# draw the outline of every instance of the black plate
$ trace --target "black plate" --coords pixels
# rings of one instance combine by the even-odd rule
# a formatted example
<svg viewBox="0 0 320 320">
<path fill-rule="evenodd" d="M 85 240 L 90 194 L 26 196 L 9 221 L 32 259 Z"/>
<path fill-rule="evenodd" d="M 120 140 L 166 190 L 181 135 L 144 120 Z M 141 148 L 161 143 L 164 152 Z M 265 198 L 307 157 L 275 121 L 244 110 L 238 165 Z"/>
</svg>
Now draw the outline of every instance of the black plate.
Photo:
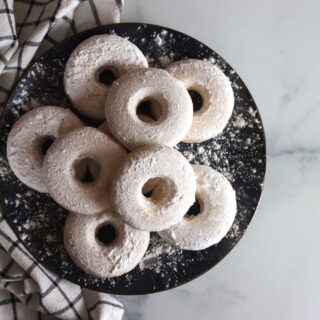
<svg viewBox="0 0 320 320">
<path fill-rule="evenodd" d="M 81 286 L 95 290 L 117 294 L 140 294 L 156 292 L 178 286 L 191 280 L 207 271 L 225 257 L 241 238 L 254 214 L 261 194 L 265 173 L 266 158 L 265 139 L 261 118 L 253 99 L 245 85 L 232 68 L 215 52 L 200 42 L 182 33 L 163 27 L 144 24 L 125 23 L 99 27 L 82 33 L 49 50 L 30 67 L 17 85 L 3 114 L 0 126 L 0 189 L 5 217 L 30 252 L 47 267 L 63 277 Z M 180 143 L 177 147 L 192 163 L 209 165 L 223 173 L 230 181 L 236 191 L 238 210 L 234 223 L 229 233 L 219 244 L 202 251 L 189 251 L 177 250 L 160 240 L 156 234 L 152 234 L 152 240 L 145 258 L 141 264 L 128 274 L 114 279 L 102 280 L 89 275 L 78 268 L 67 255 L 63 245 L 63 228 L 67 212 L 54 202 L 49 195 L 36 192 L 19 182 L 8 166 L 6 155 L 6 141 L 8 133 L 15 121 L 31 107 L 42 105 L 54 105 L 71 107 L 65 95 L 62 82 L 65 63 L 73 49 L 81 42 L 90 36 L 104 33 L 114 33 L 127 38 L 139 47 L 148 58 L 151 65 L 162 67 L 170 62 L 185 58 L 208 59 L 217 64 L 231 80 L 236 100 L 233 115 L 223 133 L 216 138 L 200 144 L 188 144 Z M 82 117 L 89 125 L 97 125 Z"/>
</svg>

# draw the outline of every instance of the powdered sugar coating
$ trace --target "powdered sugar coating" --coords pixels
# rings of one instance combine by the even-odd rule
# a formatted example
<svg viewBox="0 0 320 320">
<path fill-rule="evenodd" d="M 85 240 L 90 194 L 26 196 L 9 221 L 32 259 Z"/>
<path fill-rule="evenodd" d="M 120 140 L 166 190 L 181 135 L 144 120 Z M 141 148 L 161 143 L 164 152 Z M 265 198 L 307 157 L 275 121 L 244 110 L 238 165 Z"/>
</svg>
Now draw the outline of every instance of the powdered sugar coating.
<svg viewBox="0 0 320 320">
<path fill-rule="evenodd" d="M 200 213 L 196 216 L 190 216 L 186 215 L 182 221 L 166 230 L 159 232 L 159 235 L 166 241 L 179 248 L 187 250 L 203 250 L 217 243 L 227 234 L 233 223 L 237 210 L 236 197 L 235 192 L 227 179 L 222 174 L 208 166 L 204 165 L 191 165 L 194 171 L 196 176 L 197 187 L 196 196 L 200 204 Z"/>
<path fill-rule="evenodd" d="M 110 278 L 119 276 L 132 270 L 140 262 L 146 251 L 149 243 L 150 236 L 148 232 L 139 231 L 122 222 L 122 221 L 117 215 L 110 211 L 108 211 L 95 215 L 80 215 L 76 213 L 69 213 L 66 222 L 64 230 L 64 240 L 65 248 L 75 263 L 82 269 L 88 273 L 99 278 Z M 106 245 L 98 240 L 96 234 L 99 227 L 105 225 L 112 225 L 116 232 L 116 237 L 114 241 Z"/>
<path fill-rule="evenodd" d="M 222 132 L 230 118 L 234 107 L 234 96 L 230 81 L 220 69 L 209 61 L 193 59 L 186 59 L 170 64 L 166 69 L 171 75 L 182 81 L 188 90 L 193 90 L 199 93 L 203 100 L 203 104 L 200 110 L 194 112 L 192 126 L 190 130 L 184 139 L 184 142 L 202 142 L 210 139 Z"/>
<path fill-rule="evenodd" d="M 65 90 L 73 105 L 78 111 L 87 116 L 96 119 L 104 119 L 104 105 L 110 88 L 111 87 L 99 82 L 99 73 L 106 68 L 112 70 L 116 77 L 120 77 L 129 70 L 136 68 L 144 68 L 148 66 L 147 60 L 140 50 L 134 44 L 122 37 L 112 34 L 110 35 L 98 35 L 91 37 L 80 43 L 72 53 L 66 65 L 64 76 L 64 82 Z"/>
<path fill-rule="evenodd" d="M 10 167 L 17 177 L 26 185 L 40 192 L 47 192 L 47 188 L 42 176 L 42 168 L 44 156 L 41 151 L 41 147 L 45 140 L 49 138 L 53 140 L 75 128 L 81 127 L 84 125 L 80 119 L 68 109 L 51 106 L 42 106 L 34 109 L 28 112 L 18 119 L 10 131 L 7 142 L 7 155 Z"/>
<path fill-rule="evenodd" d="M 147 231 L 159 231 L 167 228 L 177 223 L 183 218 L 184 214 L 192 204 L 195 199 L 196 184 L 193 169 L 187 160 L 183 157 L 181 153 L 174 149 L 155 145 L 135 150 L 130 155 L 115 177 L 110 196 L 111 201 L 114 209 L 123 219 L 123 220 L 134 228 Z M 161 179 L 165 185 L 164 192 L 157 194 L 156 198 L 146 198 L 142 192 L 143 187 L 148 180 L 156 178 Z"/>
<path fill-rule="evenodd" d="M 112 177 L 116 169 L 126 158 L 127 154 L 123 147 L 116 142 L 110 137 L 97 129 L 90 127 L 84 127 L 73 131 L 59 139 L 51 146 L 45 157 L 43 167 L 43 176 L 49 192 L 53 199 L 64 208 L 70 211 L 85 214 L 94 214 L 110 208 L 110 204 L 108 195 Z M 99 169 L 94 181 L 89 183 L 82 182 L 77 179 L 75 165 L 85 159 L 91 159 L 98 165 Z"/>
<path fill-rule="evenodd" d="M 192 101 L 182 82 L 172 77 L 167 71 L 153 68 L 134 70 L 128 73 L 113 84 L 106 101 L 105 112 L 108 126 L 113 135 L 125 146 L 132 150 L 139 147 L 150 144 L 158 144 L 173 147 L 184 138 L 191 126 L 193 113 L 192 106 Z M 152 101 L 157 109 L 161 110 L 159 119 L 151 123 L 143 121 L 138 116 L 136 111 L 139 103 L 144 101 Z"/>
<path fill-rule="evenodd" d="M 101 123 L 98 127 L 98 129 L 105 133 L 105 134 L 109 134 L 107 135 L 112 136 L 112 134 L 108 126 L 107 121 L 105 121 Z M 138 116 L 142 121 L 152 123 L 150 122 L 154 122 L 152 121 L 154 120 L 149 117 L 143 114 L 139 114 Z"/>
</svg>

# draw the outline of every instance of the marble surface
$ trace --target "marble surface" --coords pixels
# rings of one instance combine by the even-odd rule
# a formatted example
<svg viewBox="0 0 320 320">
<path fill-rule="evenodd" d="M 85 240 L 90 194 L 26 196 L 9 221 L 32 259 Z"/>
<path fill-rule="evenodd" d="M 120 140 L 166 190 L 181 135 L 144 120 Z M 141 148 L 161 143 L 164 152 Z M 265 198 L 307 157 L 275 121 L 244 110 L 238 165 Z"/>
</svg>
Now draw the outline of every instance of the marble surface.
<svg viewBox="0 0 320 320">
<path fill-rule="evenodd" d="M 185 0 L 127 0 L 123 10 L 122 21 L 148 22 L 171 27 L 195 37 L 208 45 L 224 57 L 242 77 L 251 91 L 261 112 L 266 130 L 268 146 L 268 167 L 265 187 L 260 206 L 246 234 L 234 250 L 212 270 L 196 280 L 179 288 L 157 294 L 131 297 L 118 297 L 126 304 L 130 320 L 172 320 L 243 319 L 248 320 L 263 319 L 319 319 L 320 311 L 320 248 L 320 215 L 317 201 L 320 187 L 320 109 L 319 80 L 320 64 L 319 60 L 320 44 L 319 38 L 320 26 L 319 14 L 320 2 L 308 0 L 257 1 L 253 0 L 233 1 L 201 0 L 197 1 Z"/>
</svg>

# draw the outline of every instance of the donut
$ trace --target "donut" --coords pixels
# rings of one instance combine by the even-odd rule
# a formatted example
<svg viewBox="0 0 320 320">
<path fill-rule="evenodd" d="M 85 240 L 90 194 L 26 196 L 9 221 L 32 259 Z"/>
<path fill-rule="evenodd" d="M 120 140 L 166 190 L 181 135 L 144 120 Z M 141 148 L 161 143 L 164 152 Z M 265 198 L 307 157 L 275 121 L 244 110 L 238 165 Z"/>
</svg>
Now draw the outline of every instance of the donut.
<svg viewBox="0 0 320 320">
<path fill-rule="evenodd" d="M 57 139 L 48 151 L 45 157 L 43 165 L 43 176 L 49 192 L 53 199 L 65 209 L 82 214 L 94 214 L 109 209 L 110 205 L 108 196 L 110 183 L 114 172 L 117 168 L 126 158 L 127 154 L 123 147 L 110 137 L 99 130 L 91 127 L 85 127 L 74 130 L 60 139 Z M 88 181 L 84 181 L 83 173 L 85 164 L 92 176 Z"/>
<path fill-rule="evenodd" d="M 202 105 L 200 109 L 194 112 L 192 125 L 190 130 L 183 141 L 188 143 L 197 142 L 201 142 L 213 138 L 222 132 L 231 116 L 234 105 L 234 96 L 232 87 L 230 81 L 218 67 L 207 61 L 192 59 L 188 59 L 172 63 L 166 69 L 172 76 L 182 81 L 189 92 L 194 91 L 200 95 L 202 99 Z"/>
<path fill-rule="evenodd" d="M 96 119 L 104 119 L 104 105 L 111 85 L 114 79 L 119 77 L 128 71 L 134 68 L 143 68 L 148 67 L 147 60 L 140 50 L 134 44 L 127 40 L 114 34 L 107 34 L 93 36 L 87 39 L 78 45 L 72 53 L 67 62 L 64 73 L 64 85 L 66 93 L 75 108 L 81 113 L 89 117 Z"/>
<path fill-rule="evenodd" d="M 68 132 L 73 129 L 83 126 L 83 124 L 77 116 L 67 109 L 53 106 L 44 106 L 33 109 L 19 118 L 13 126 L 8 136 L 7 143 L 7 156 L 10 167 L 19 180 L 29 187 L 39 192 L 47 192 L 47 188 L 43 180 L 42 174 L 41 170 L 46 149 L 54 139 Z"/>
<path fill-rule="evenodd" d="M 190 215 L 186 214 L 184 218 L 177 224 L 165 230 L 159 232 L 160 237 L 171 244 L 182 249 L 189 250 L 200 250 L 205 249 L 219 242 L 227 233 L 231 227 L 237 211 L 236 197 L 235 192 L 227 179 L 222 174 L 208 166 L 204 165 L 192 165 L 194 171 L 196 176 L 197 188 L 196 193 L 196 197 L 200 205 L 200 211 L 198 215 Z"/>
<path fill-rule="evenodd" d="M 150 144 L 156 144 L 173 147 L 184 138 L 191 126 L 193 113 L 192 105 L 192 101 L 182 82 L 172 77 L 167 71 L 154 68 L 148 68 L 146 69 L 137 69 L 133 70 L 122 77 L 114 84 L 110 90 L 106 101 L 105 112 L 109 129 L 118 141 L 130 150 Z M 160 114 L 156 120 L 152 122 L 141 120 L 138 114 L 140 106 L 146 103 L 150 103 L 150 107 L 160 110 Z"/>
<path fill-rule="evenodd" d="M 101 123 L 98 127 L 98 129 L 105 133 L 106 134 L 110 135 L 111 137 L 112 135 L 112 134 L 109 129 L 107 122 L 108 121 L 105 121 Z M 143 114 L 139 114 L 138 117 L 143 121 L 148 122 L 150 123 L 154 121 L 153 119 Z"/>
<path fill-rule="evenodd" d="M 147 249 L 150 237 L 149 232 L 141 231 L 132 228 L 126 224 L 115 214 L 111 211 L 106 211 L 99 214 L 91 215 L 80 215 L 76 213 L 69 212 L 64 229 L 64 244 L 68 253 L 76 265 L 89 274 L 99 278 L 110 278 L 120 276 L 134 269 L 141 260 Z"/>
<path fill-rule="evenodd" d="M 115 174 L 110 195 L 110 199 L 113 208 L 123 219 L 126 223 L 139 230 L 148 231 L 159 231 L 167 228 L 181 221 L 185 213 L 195 200 L 195 195 L 196 185 L 194 172 L 191 166 L 181 153 L 174 149 L 169 147 L 156 145 L 152 146 L 146 146 L 130 153 L 127 159 L 119 168 L 117 174 Z M 154 192 L 150 194 L 150 186 L 154 188 Z"/>
</svg>

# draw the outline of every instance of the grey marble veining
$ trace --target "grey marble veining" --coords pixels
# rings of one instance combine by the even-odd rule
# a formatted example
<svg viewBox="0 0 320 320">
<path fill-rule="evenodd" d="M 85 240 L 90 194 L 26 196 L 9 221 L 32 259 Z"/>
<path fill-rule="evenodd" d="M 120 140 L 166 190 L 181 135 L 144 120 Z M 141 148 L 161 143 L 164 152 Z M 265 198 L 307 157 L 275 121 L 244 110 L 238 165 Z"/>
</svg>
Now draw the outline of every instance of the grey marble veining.
<svg viewBox="0 0 320 320">
<path fill-rule="evenodd" d="M 320 266 L 320 218 L 318 201 L 320 185 L 320 103 L 319 84 L 320 62 L 319 56 L 320 48 L 319 34 L 320 30 L 320 2 L 308 0 L 257 1 L 253 0 L 233 1 L 202 0 L 198 1 L 184 0 L 132 0 L 126 2 L 123 10 L 122 21 L 146 22 L 168 26 L 188 34 L 204 42 L 224 57 L 241 76 L 251 91 L 261 112 L 267 134 L 268 158 L 268 167 L 265 187 L 260 206 L 246 234 L 234 250 L 212 270 L 194 281 L 176 289 L 157 294 L 133 297 L 119 297 L 126 305 L 130 320 L 221 319 L 225 320 L 286 319 L 318 319 L 320 314 L 319 292 L 320 284 L 319 270 Z"/>
</svg>

